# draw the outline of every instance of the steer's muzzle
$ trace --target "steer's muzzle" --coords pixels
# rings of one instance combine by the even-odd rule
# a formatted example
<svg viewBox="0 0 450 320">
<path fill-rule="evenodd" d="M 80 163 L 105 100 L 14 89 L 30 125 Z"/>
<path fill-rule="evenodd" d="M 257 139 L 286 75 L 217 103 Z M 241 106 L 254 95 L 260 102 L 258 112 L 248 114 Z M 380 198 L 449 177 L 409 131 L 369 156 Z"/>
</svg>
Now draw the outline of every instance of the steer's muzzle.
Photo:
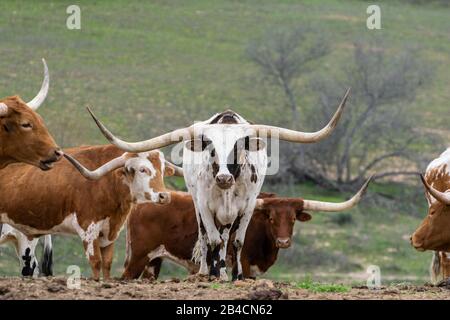
<svg viewBox="0 0 450 320">
<path fill-rule="evenodd" d="M 416 250 L 421 252 L 425 251 L 425 248 L 422 246 L 424 245 L 423 240 L 418 239 L 414 234 L 410 237 L 410 242 L 411 244 Z"/>
<path fill-rule="evenodd" d="M 234 183 L 234 177 L 230 174 L 218 174 L 215 179 L 218 186 L 222 189 L 229 189 Z"/>
<path fill-rule="evenodd" d="M 63 152 L 59 147 L 56 147 L 51 153 L 47 159 L 43 160 L 40 161 L 39 165 L 40 169 L 41 169 L 45 171 L 51 169 L 53 166 L 53 164 L 61 159 L 64 153 Z"/>
<path fill-rule="evenodd" d="M 291 243 L 291 239 L 289 238 L 277 238 L 276 241 L 276 246 L 279 248 L 286 248 L 290 247 Z"/>
</svg>

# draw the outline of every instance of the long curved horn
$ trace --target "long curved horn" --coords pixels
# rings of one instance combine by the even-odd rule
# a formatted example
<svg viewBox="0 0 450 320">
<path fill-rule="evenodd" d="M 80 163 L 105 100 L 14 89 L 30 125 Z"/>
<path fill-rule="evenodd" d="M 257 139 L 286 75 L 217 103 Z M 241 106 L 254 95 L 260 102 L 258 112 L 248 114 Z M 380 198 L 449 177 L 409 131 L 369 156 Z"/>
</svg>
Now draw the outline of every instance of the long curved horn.
<svg viewBox="0 0 450 320">
<path fill-rule="evenodd" d="M 355 206 L 360 200 L 364 194 L 373 176 L 371 176 L 363 185 L 359 191 L 350 199 L 344 202 L 338 203 L 323 202 L 319 201 L 308 200 L 304 200 L 304 210 L 316 211 L 333 212 L 337 212 L 347 210 Z"/>
<path fill-rule="evenodd" d="M 252 125 L 251 128 L 254 128 L 258 134 L 264 133 L 265 136 L 269 138 L 274 135 L 275 132 L 278 133 L 278 138 L 281 140 L 300 143 L 313 143 L 323 139 L 329 136 L 335 128 L 342 114 L 347 100 L 351 90 L 351 88 L 348 88 L 340 103 L 338 108 L 332 118 L 326 126 L 320 130 L 315 132 L 304 132 L 292 130 L 280 127 L 271 126 L 263 125 Z"/>
<path fill-rule="evenodd" d="M 420 177 L 423 184 L 428 192 L 438 201 L 446 205 L 450 205 L 450 193 L 447 193 L 441 192 L 435 189 L 427 183 L 427 182 L 422 174 L 420 174 Z"/>
<path fill-rule="evenodd" d="M 44 67 L 44 79 L 42 83 L 41 88 L 37 95 L 30 101 L 26 104 L 33 110 L 34 110 L 38 109 L 40 105 L 44 102 L 48 93 L 49 85 L 49 73 L 48 68 L 46 62 L 44 58 L 42 58 L 42 60 Z"/>
<path fill-rule="evenodd" d="M 114 136 L 101 122 L 93 113 L 89 107 L 86 108 L 105 137 L 110 141 L 110 143 L 116 146 L 120 149 L 128 152 L 132 152 L 137 153 L 157 149 L 177 143 L 183 141 L 185 137 L 190 137 L 193 135 L 194 129 L 193 127 L 181 128 L 148 140 L 139 142 L 127 142 L 120 139 Z"/>
<path fill-rule="evenodd" d="M 93 113 L 89 107 L 87 109 L 103 134 L 111 143 L 124 151 L 138 153 L 160 148 L 173 144 L 178 143 L 193 136 L 194 134 L 194 126 L 178 129 L 153 138 L 148 140 L 137 142 L 127 142 L 116 137 L 109 131 Z M 246 125 L 242 126 L 254 131 L 257 135 L 265 134 L 267 138 L 275 136 L 282 140 L 304 143 L 311 143 L 316 142 L 330 135 L 336 126 L 344 110 L 345 104 L 350 92 L 350 87 L 346 92 L 336 112 L 328 124 L 320 130 L 315 132 L 302 132 L 279 127 L 263 125 Z"/>
<path fill-rule="evenodd" d="M 126 153 L 125 153 L 119 157 L 115 158 L 93 171 L 86 168 L 74 158 L 67 154 L 64 154 L 64 157 L 86 178 L 92 180 L 97 180 L 108 173 L 118 168 L 123 167 L 127 159 Z"/>
<path fill-rule="evenodd" d="M 180 167 L 166 160 L 165 161 L 165 165 L 171 167 L 175 170 L 174 176 L 183 177 L 184 177 L 183 169 Z"/>
</svg>

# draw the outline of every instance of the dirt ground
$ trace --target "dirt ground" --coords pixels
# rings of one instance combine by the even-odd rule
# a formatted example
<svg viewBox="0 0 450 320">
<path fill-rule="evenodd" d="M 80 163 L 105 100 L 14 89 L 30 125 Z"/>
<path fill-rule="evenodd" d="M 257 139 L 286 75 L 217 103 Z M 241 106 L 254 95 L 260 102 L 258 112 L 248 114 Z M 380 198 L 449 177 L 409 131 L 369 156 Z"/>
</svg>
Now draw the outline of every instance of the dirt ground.
<svg viewBox="0 0 450 320">
<path fill-rule="evenodd" d="M 377 290 L 371 290 L 364 287 L 352 287 L 349 292 L 337 293 L 319 293 L 297 288 L 287 282 L 273 282 L 269 280 L 245 281 L 238 281 L 234 283 L 209 282 L 202 279 L 193 278 L 185 280 L 174 279 L 157 282 L 149 282 L 144 280 L 128 281 L 113 280 L 105 282 L 81 279 L 81 289 L 68 289 L 67 284 L 67 279 L 62 277 L 30 279 L 16 277 L 0 278 L 0 300 L 11 299 L 140 299 L 236 299 L 335 299 L 444 299 L 450 299 L 450 287 L 441 287 L 406 285 L 398 285 L 381 288 Z"/>
</svg>

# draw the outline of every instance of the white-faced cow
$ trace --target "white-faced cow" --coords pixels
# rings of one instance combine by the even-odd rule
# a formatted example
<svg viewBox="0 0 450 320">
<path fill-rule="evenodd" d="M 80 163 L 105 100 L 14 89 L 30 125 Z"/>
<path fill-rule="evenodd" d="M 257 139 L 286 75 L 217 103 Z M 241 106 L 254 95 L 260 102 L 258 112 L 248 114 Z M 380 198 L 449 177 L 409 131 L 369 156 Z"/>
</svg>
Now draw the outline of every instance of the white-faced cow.
<svg viewBox="0 0 450 320">
<path fill-rule="evenodd" d="M 435 282 L 450 275 L 450 261 L 447 252 L 450 252 L 450 151 L 450 147 L 447 150 L 429 164 L 425 172 L 425 176 L 420 176 L 425 187 L 425 193 L 428 204 L 428 214 L 421 224 L 411 237 L 411 243 L 418 251 L 432 250 L 436 251 L 432 263 L 431 271 L 432 281 Z"/>
<path fill-rule="evenodd" d="M 51 234 L 67 234 L 79 236 L 83 242 L 86 254 L 92 268 L 94 279 L 99 279 L 102 268 L 104 278 L 109 278 L 113 254 L 113 246 L 125 222 L 133 203 L 152 202 L 164 204 L 170 202 L 170 195 L 165 190 L 163 175 L 172 175 L 175 171 L 164 159 L 164 155 L 157 150 L 139 154 L 126 153 L 111 145 L 105 146 L 85 146 L 66 150 L 65 156 L 71 163 L 64 161 L 58 162 L 51 171 L 45 173 L 34 167 L 21 164 L 13 164 L 0 171 L 0 184 L 2 188 L 0 195 L 0 222 L 9 224 L 23 233 L 31 240 L 42 235 Z M 89 167 L 98 169 L 91 172 L 68 154 L 75 157 Z M 34 257 L 25 256 L 24 260 L 34 261 Z"/>
<path fill-rule="evenodd" d="M 127 254 L 123 279 L 136 279 L 141 276 L 157 280 L 163 259 L 168 259 L 186 268 L 191 274 L 199 271 L 199 264 L 195 262 L 199 252 L 195 246 L 198 238 L 198 230 L 194 203 L 190 194 L 183 192 L 171 191 L 171 203 L 165 206 L 160 206 L 152 204 L 144 204 L 137 206 L 133 209 L 127 222 Z M 276 262 L 279 249 L 290 248 L 295 221 L 308 221 L 312 218 L 308 212 L 324 211 L 329 212 L 336 212 L 348 210 L 357 204 L 368 186 L 368 180 L 358 193 L 349 200 L 342 203 L 332 203 L 308 200 L 304 200 L 300 198 L 280 198 L 273 194 L 262 193 L 258 197 L 256 207 L 247 230 L 241 258 L 244 278 L 253 278 L 265 272 Z M 233 266 L 233 274 L 237 277 L 237 269 L 236 256 L 229 246 L 227 258 L 227 265 Z"/>
<path fill-rule="evenodd" d="M 233 244 L 238 258 L 238 278 L 242 278 L 242 267 L 240 263 L 240 257 L 247 227 L 252 215 L 267 169 L 267 154 L 262 137 L 274 138 L 299 143 L 314 143 L 326 137 L 334 130 L 343 110 L 349 91 L 348 89 L 337 111 L 331 120 L 321 131 L 306 133 L 273 126 L 251 124 L 238 114 L 230 110 L 216 115 L 205 121 L 197 123 L 189 127 L 170 132 L 146 141 L 131 143 L 123 141 L 116 137 L 101 123 L 94 117 L 99 127 L 111 143 L 126 151 L 133 152 L 140 152 L 170 145 L 178 142 L 185 141 L 183 152 L 183 168 L 186 185 L 193 198 L 197 217 L 201 250 L 201 262 L 199 274 L 220 277 L 223 281 L 227 279 L 225 260 L 231 228 L 237 230 Z M 209 251 L 212 258 L 209 266 L 206 257 Z"/>
</svg>

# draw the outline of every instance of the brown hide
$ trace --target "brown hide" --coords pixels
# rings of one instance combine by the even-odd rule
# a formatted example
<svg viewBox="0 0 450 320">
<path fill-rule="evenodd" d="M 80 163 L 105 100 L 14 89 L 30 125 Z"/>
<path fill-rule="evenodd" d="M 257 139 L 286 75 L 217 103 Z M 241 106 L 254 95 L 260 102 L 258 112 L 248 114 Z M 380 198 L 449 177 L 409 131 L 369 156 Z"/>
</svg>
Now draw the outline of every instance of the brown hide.
<svg viewBox="0 0 450 320">
<path fill-rule="evenodd" d="M 8 112 L 4 115 L 0 116 L 0 169 L 12 163 L 20 162 L 27 163 L 45 170 L 50 169 L 52 163 L 61 159 L 61 153 L 59 148 L 48 131 L 41 117 L 34 111 L 30 108 L 17 96 L 0 99 L 0 103 L 8 105 Z"/>
<path fill-rule="evenodd" d="M 93 252 L 89 257 L 94 279 L 98 279 L 100 267 L 103 267 L 104 276 L 108 279 L 113 250 L 113 244 L 125 222 L 132 205 L 129 186 L 125 183 L 126 175 L 121 167 L 94 181 L 85 179 L 68 161 L 64 160 L 56 163 L 54 169 L 49 172 L 44 172 L 34 167 L 22 164 L 13 164 L 0 171 L 0 185 L 2 189 L 0 193 L 0 222 L 9 223 L 30 237 L 56 232 L 52 228 L 59 226 L 70 215 L 76 213 L 78 223 L 85 232 L 92 223 L 109 218 L 109 234 L 105 235 L 100 232 L 99 237 L 113 243 L 105 245 L 102 249 L 98 238 L 91 244 Z M 66 150 L 66 153 L 73 156 L 88 168 L 94 169 L 125 153 L 112 145 L 104 146 L 86 146 Z M 149 153 L 147 157 L 156 170 L 156 177 L 150 182 L 150 186 L 156 190 L 165 190 L 162 175 L 159 151 L 155 150 Z M 74 233 L 73 230 L 67 231 L 59 229 L 58 233 Z M 89 244 L 84 241 L 85 250 L 89 251 Z M 11 221 L 4 219 L 5 213 Z M 130 158 L 137 156 L 134 154 L 129 154 Z"/>
<path fill-rule="evenodd" d="M 411 238 L 412 245 L 419 251 L 429 250 L 444 251 L 450 251 L 450 234 L 449 230 L 450 226 L 450 206 L 434 200 L 429 207 L 427 215 L 421 224 L 413 234 Z M 450 176 L 447 171 L 447 164 L 428 171 L 425 176 L 425 179 L 429 185 L 439 191 L 444 192 L 450 189 Z M 430 201 L 431 197 L 426 191 L 426 196 Z"/>
<path fill-rule="evenodd" d="M 127 223 L 127 258 L 125 264 L 124 279 L 136 279 L 142 274 L 146 266 L 154 267 L 153 272 L 146 272 L 147 276 L 157 278 L 161 262 L 159 258 L 149 263 L 148 254 L 162 246 L 173 256 L 187 264 L 191 261 L 193 249 L 197 240 L 198 229 L 192 197 L 187 193 L 183 192 L 171 191 L 171 203 L 165 206 L 159 206 L 152 204 L 145 204 L 134 207 Z M 291 237 L 294 223 L 296 218 L 305 217 L 300 211 L 304 202 L 299 199 L 272 198 L 264 210 L 255 210 L 254 214 L 248 228 L 241 257 L 243 268 L 244 277 L 253 277 L 250 269 L 250 265 L 257 265 L 260 269 L 265 271 L 275 263 L 279 251 L 275 240 L 279 237 Z M 230 239 L 228 255 L 234 265 L 235 263 Z M 195 267 L 191 264 L 189 272 L 196 272 Z M 274 194 L 265 194 L 263 198 L 274 197 Z"/>
</svg>

